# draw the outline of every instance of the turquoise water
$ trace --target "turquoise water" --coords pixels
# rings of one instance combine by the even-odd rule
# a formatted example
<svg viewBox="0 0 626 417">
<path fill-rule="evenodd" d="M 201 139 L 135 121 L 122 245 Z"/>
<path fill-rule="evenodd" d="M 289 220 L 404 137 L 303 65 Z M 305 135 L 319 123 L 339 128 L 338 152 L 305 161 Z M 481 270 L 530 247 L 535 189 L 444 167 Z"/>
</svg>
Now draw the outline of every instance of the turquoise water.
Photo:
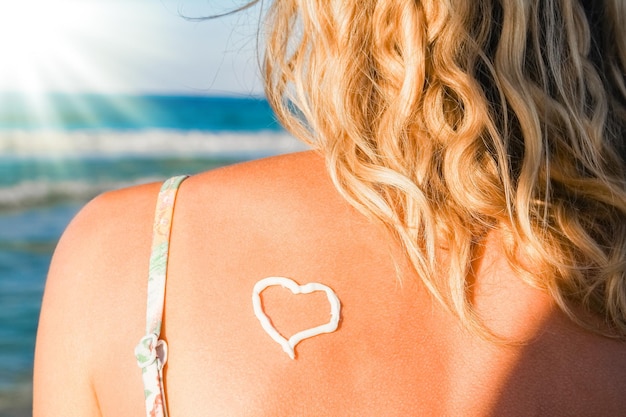
<svg viewBox="0 0 626 417">
<path fill-rule="evenodd" d="M 266 101 L 247 98 L 93 96 L 52 95 L 38 101 L 36 106 L 21 96 L 0 96 L 0 417 L 30 415 L 32 368 L 36 328 L 45 278 L 52 253 L 60 235 L 70 220 L 88 200 L 103 191 L 144 182 L 161 180 L 180 173 L 190 174 L 244 160 L 302 149 L 298 143 L 278 126 Z"/>
<path fill-rule="evenodd" d="M 64 130 L 97 129 L 122 130 L 151 128 L 158 129 L 217 131 L 238 131 L 281 130 L 268 103 L 262 99 L 250 97 L 160 96 L 106 95 L 84 94 L 80 95 L 62 94 L 52 94 L 42 97 L 31 97 L 18 94 L 5 93 L 0 95 L 0 129 L 60 129 Z"/>
</svg>

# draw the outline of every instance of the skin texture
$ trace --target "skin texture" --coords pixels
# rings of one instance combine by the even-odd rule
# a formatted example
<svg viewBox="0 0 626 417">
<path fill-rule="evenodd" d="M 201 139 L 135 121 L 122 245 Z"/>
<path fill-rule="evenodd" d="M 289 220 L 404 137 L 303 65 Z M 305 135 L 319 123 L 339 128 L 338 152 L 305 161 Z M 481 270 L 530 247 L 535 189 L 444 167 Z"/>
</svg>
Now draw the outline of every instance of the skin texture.
<svg viewBox="0 0 626 417">
<path fill-rule="evenodd" d="M 524 284 L 509 267 L 499 251 L 498 235 L 488 236 L 481 258 L 475 261 L 474 302 L 493 330 L 520 343 L 507 346 L 487 342 L 461 328 L 456 319 L 434 302 L 408 269 L 396 242 L 385 229 L 356 212 L 337 194 L 325 171 L 322 158 L 310 151 L 232 166 L 189 178 L 181 187 L 174 216 L 163 335 L 170 347 L 165 377 L 170 416 L 337 416 L 427 415 L 438 416 L 617 416 L 626 408 L 626 344 L 581 331 L 556 310 L 548 296 Z M 46 288 L 36 350 L 34 416 L 138 416 L 144 414 L 141 378 L 132 351 L 144 332 L 146 285 L 154 208 L 160 183 L 106 193 L 88 204 L 70 225 L 56 250 Z M 287 276 L 302 284 L 316 280 L 333 288 L 342 303 L 342 320 L 337 332 L 302 341 L 297 347 L 295 362 L 263 331 L 252 311 L 251 294 L 254 283 L 267 276 Z M 328 307 L 324 295 L 295 296 L 273 287 L 263 294 L 266 311 L 281 332 L 288 334 L 328 321 Z"/>
</svg>

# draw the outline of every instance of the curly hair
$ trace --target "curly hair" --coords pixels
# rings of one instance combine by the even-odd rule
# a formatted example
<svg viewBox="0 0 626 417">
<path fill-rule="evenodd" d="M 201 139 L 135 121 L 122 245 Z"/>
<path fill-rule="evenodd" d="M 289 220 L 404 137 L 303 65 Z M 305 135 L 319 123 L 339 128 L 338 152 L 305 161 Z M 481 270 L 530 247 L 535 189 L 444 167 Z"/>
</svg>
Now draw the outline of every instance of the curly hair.
<svg viewBox="0 0 626 417">
<path fill-rule="evenodd" d="M 471 268 L 486 235 L 493 230 L 503 233 L 506 258 L 530 285 L 545 290 L 571 319 L 590 330 L 612 337 L 626 338 L 626 42 L 626 1 L 610 0 L 274 0 L 268 9 L 265 31 L 264 71 L 267 97 L 284 126 L 325 156 L 328 169 L 338 191 L 360 212 L 385 224 L 400 241 L 411 264 L 432 295 L 457 316 L 467 327 L 489 337 L 497 337 L 482 323 L 471 302 Z M 450 256 L 450 266 L 442 274 L 435 253 L 443 248 Z"/>
</svg>

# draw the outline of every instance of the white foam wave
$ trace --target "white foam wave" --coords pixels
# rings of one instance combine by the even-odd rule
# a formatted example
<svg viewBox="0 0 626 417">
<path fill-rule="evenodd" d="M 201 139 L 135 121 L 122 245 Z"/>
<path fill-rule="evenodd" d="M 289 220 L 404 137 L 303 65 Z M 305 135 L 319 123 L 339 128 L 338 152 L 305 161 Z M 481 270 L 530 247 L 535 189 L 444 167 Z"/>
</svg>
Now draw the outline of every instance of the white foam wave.
<svg viewBox="0 0 626 417">
<path fill-rule="evenodd" d="M 24 181 L 13 186 L 0 188 L 0 210 L 4 210 L 19 209 L 27 207 L 39 206 L 60 201 L 74 201 L 85 202 L 99 194 L 106 191 L 149 182 L 162 181 L 164 178 L 156 177 L 144 177 L 139 179 L 130 181 L 102 181 L 93 183 L 77 180 L 73 180 L 53 182 L 45 180 L 35 181 Z"/>
<path fill-rule="evenodd" d="M 33 158 L 42 158 L 142 156 L 150 157 L 169 156 L 230 156 L 248 158 L 292 152 L 307 148 L 286 132 L 263 131 L 252 133 L 216 133 L 192 131 L 153 130 L 131 131 L 0 131 L 0 155 L 10 157 Z"/>
</svg>

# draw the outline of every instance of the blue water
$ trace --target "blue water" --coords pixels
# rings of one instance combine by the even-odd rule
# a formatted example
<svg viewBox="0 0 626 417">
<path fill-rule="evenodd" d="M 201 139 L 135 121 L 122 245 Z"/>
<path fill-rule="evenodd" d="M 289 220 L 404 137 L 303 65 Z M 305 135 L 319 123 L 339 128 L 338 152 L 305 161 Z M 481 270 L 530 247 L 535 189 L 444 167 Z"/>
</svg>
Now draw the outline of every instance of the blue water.
<svg viewBox="0 0 626 417">
<path fill-rule="evenodd" d="M 38 99 L 0 94 L 0 417 L 30 415 L 32 368 L 36 329 L 47 269 L 56 243 L 69 221 L 87 201 L 102 191 L 148 181 L 161 180 L 180 173 L 190 174 L 248 159 L 300 149 L 296 141 L 280 129 L 267 103 L 263 100 L 248 98 L 184 97 L 146 96 L 51 95 Z"/>
<path fill-rule="evenodd" d="M 0 129 L 61 129 L 66 130 L 89 129 L 106 129 L 121 130 L 154 128 L 161 129 L 213 131 L 238 131 L 281 130 L 266 100 L 250 97 L 239 98 L 229 97 L 181 96 L 143 96 L 121 95 L 112 96 L 88 94 L 77 95 L 61 94 L 50 94 L 42 98 L 34 98 L 23 95 L 6 93 L 0 95 Z"/>
</svg>

